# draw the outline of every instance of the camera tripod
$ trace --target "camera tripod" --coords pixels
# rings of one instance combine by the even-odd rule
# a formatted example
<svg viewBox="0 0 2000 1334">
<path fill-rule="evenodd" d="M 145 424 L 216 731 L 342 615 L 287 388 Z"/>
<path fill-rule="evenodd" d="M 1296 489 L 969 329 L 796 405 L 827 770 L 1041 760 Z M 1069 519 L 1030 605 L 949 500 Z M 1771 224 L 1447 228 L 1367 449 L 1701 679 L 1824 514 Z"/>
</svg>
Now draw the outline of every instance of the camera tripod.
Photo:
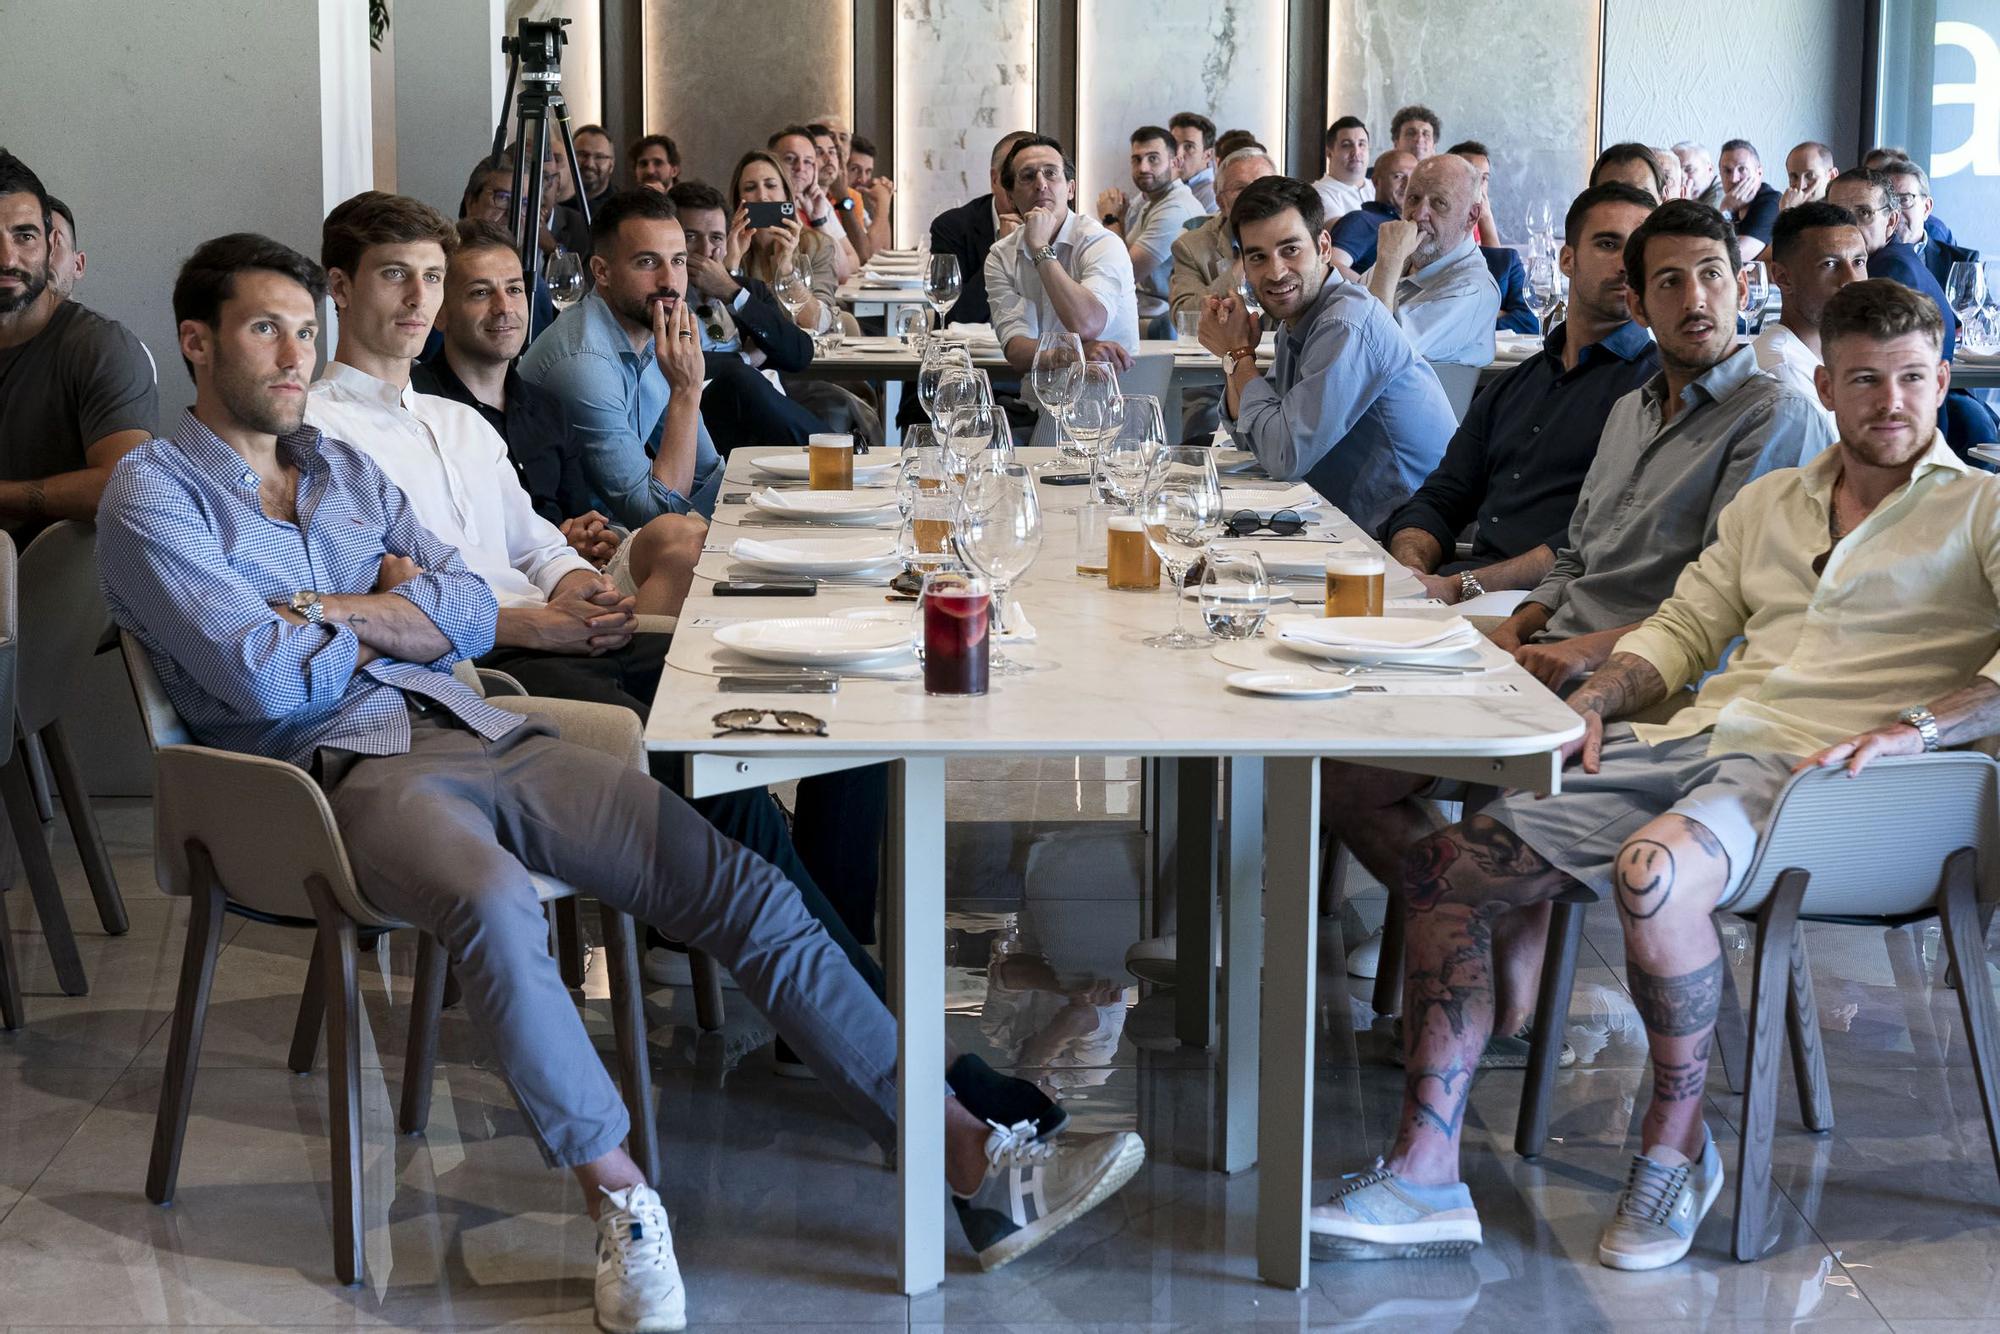
<svg viewBox="0 0 2000 1334">
<path fill-rule="evenodd" d="M 560 89 L 560 52 L 567 39 L 562 30 L 570 21 L 562 18 L 544 21 L 519 20 L 516 36 L 502 38 L 501 51 L 510 57 L 507 85 L 492 147 L 495 156 L 506 150 L 511 119 L 514 131 L 511 226 L 517 241 L 530 301 L 530 340 L 542 330 L 534 326 L 534 293 L 538 290 L 544 266 L 539 239 L 541 229 L 543 166 L 548 157 L 550 116 L 561 136 L 570 171 L 576 207 L 589 224 L 589 203 L 575 155 L 567 106 Z"/>
</svg>

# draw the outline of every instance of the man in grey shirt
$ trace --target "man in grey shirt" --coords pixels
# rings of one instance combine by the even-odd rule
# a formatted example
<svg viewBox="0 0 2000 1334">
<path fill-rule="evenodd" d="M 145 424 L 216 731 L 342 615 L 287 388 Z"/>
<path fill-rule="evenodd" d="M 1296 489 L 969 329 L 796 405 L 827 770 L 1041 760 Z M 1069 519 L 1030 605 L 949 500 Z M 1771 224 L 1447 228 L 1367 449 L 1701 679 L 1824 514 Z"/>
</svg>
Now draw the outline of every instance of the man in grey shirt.
<svg viewBox="0 0 2000 1334">
<path fill-rule="evenodd" d="M 1098 212 L 1105 227 L 1125 242 L 1135 275 L 1137 307 L 1142 337 L 1171 337 L 1168 304 L 1173 263 L 1172 248 L 1187 222 L 1198 219 L 1205 210 L 1193 193 L 1175 174 L 1176 143 L 1170 131 L 1160 126 L 1142 126 L 1131 134 L 1131 173 L 1137 195 L 1129 197 L 1118 187 L 1107 187 L 1098 197 Z"/>
<path fill-rule="evenodd" d="M 1202 345 L 1223 359 L 1226 380 L 1223 418 L 1233 438 L 1278 479 L 1304 479 L 1358 524 L 1371 531 L 1410 496 L 1437 465 L 1457 424 L 1434 372 L 1415 352 L 1385 307 L 1360 286 L 1339 277 L 1322 223 L 1320 196 L 1311 186 L 1277 175 L 1246 185 L 1230 211 L 1246 272 L 1265 311 L 1280 322 L 1276 361 L 1269 378 L 1259 376 L 1256 363 L 1258 321 L 1235 295 L 1206 298 L 1198 336 Z"/>
</svg>

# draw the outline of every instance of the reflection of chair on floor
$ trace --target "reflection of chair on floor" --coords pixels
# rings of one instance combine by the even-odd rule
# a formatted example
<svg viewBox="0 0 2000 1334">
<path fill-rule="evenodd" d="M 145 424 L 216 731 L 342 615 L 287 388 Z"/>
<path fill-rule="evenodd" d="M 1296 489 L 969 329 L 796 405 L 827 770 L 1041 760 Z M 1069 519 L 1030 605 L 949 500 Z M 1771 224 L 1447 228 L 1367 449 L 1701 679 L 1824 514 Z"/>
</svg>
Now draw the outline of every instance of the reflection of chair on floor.
<svg viewBox="0 0 2000 1334">
<path fill-rule="evenodd" d="M 1738 1167 L 1734 1255 L 1747 1262 L 1763 1252 L 1776 1108 L 1781 1012 L 1807 1128 L 1830 1131 L 1834 1120 L 1801 921 L 1897 926 L 1937 915 L 1959 984 L 1958 998 L 1996 1165 L 2000 1169 L 2000 1038 L 1987 971 L 1983 908 L 2000 896 L 1996 825 L 2000 825 L 2000 767 L 1982 753 L 1955 753 L 1875 760 L 1857 781 L 1838 771 L 1810 771 L 1792 778 L 1780 794 L 1752 864 L 1733 897 L 1719 908 L 1756 922 L 1755 965 L 1744 1066 L 1747 1072 Z M 1546 1108 L 1561 1031 L 1544 1016 L 1566 1015 L 1582 906 L 1558 904 L 1551 928 L 1550 965 L 1545 971 L 1517 1149 L 1533 1157 L 1546 1135 Z"/>
<path fill-rule="evenodd" d="M 194 1078 L 225 912 L 318 930 L 309 983 L 322 982 L 322 1009 L 329 1040 L 329 1086 L 336 1270 L 343 1284 L 359 1282 L 362 1270 L 359 934 L 397 929 L 405 924 L 375 908 L 356 883 L 325 795 L 306 771 L 279 761 L 192 744 L 142 648 L 125 634 L 125 660 L 155 754 L 155 866 L 162 891 L 193 899 L 147 1180 L 147 1198 L 164 1205 L 173 1199 L 193 1095 Z M 634 1132 L 629 1151 L 650 1180 L 659 1166 L 636 939 L 631 917 L 600 904 L 608 957 L 618 1062 Z M 446 969 L 443 948 L 427 933 L 420 936 L 399 1122 L 404 1133 L 419 1133 L 427 1122 Z M 625 710 L 577 701 L 495 697 L 496 707 L 549 717 L 567 739 L 646 766 L 637 718 Z M 572 898 L 574 888 L 537 874 L 532 878 L 544 902 Z M 319 1023 L 303 1056 L 309 1069 Z M 294 1069 L 307 1025 L 294 1040 Z"/>
</svg>

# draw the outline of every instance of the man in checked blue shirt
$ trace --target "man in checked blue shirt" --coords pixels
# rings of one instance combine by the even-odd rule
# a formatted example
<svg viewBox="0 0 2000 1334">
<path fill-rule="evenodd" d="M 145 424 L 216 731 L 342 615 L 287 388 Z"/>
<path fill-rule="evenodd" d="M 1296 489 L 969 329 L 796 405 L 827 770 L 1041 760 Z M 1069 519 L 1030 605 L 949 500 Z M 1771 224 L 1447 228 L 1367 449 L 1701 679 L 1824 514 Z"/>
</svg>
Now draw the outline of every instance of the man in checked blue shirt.
<svg viewBox="0 0 2000 1334">
<path fill-rule="evenodd" d="M 598 1221 L 596 1320 L 607 1331 L 683 1329 L 686 1300 L 662 1203 L 623 1148 L 630 1122 L 551 957 L 531 869 L 588 887 L 601 900 L 714 955 L 852 1115 L 884 1144 L 895 1142 L 896 1025 L 775 868 L 721 835 L 674 794 L 616 758 L 561 741 L 546 724 L 493 708 L 449 674 L 451 664 L 484 653 L 494 641 L 496 598 L 459 556 L 416 521 L 404 496 L 362 452 L 302 424 L 325 277 L 312 261 L 264 237 L 239 233 L 204 243 L 184 265 L 173 295 L 181 350 L 196 383 L 196 401 L 169 439 L 148 440 L 119 462 L 97 514 L 103 586 L 115 621 L 140 640 L 181 716 L 200 742 L 310 767 L 327 796 L 358 878 L 374 902 L 438 937 L 461 979 L 467 1012 L 491 1046 L 549 1165 L 573 1170 Z M 1034 1125 L 990 1126 L 947 1098 L 946 1180 L 984 1226 L 966 1224 L 986 1268 L 1021 1255 L 1120 1186 L 1143 1162 L 1143 1145 L 1129 1133 L 1037 1144 Z"/>
</svg>

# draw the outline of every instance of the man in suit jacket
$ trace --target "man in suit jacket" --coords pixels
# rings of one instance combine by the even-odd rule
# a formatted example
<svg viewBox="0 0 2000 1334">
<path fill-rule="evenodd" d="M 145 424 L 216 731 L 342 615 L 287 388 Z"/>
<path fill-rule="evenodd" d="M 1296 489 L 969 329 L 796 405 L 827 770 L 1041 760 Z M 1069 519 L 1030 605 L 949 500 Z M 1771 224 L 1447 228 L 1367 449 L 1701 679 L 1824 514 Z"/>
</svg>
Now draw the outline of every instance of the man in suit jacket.
<svg viewBox="0 0 2000 1334">
<path fill-rule="evenodd" d="M 991 318 L 984 277 L 985 258 L 996 240 L 1012 231 L 1020 222 L 999 182 L 1000 166 L 1013 143 L 1030 132 L 1018 129 L 1005 135 L 995 146 L 989 162 L 989 193 L 941 213 L 930 223 L 930 242 L 932 255 L 953 255 L 958 258 L 962 282 L 959 298 L 945 315 L 946 323 L 989 323 Z"/>
<path fill-rule="evenodd" d="M 816 416 L 783 394 L 762 371 L 800 372 L 812 362 L 813 344 L 759 279 L 732 275 L 729 257 L 732 236 L 722 195 L 701 181 L 677 182 L 670 191 L 687 239 L 691 307 L 696 315 L 708 384 L 702 395 L 702 419 L 724 455 L 735 445 L 807 444 L 808 435 L 830 429 Z"/>
</svg>

